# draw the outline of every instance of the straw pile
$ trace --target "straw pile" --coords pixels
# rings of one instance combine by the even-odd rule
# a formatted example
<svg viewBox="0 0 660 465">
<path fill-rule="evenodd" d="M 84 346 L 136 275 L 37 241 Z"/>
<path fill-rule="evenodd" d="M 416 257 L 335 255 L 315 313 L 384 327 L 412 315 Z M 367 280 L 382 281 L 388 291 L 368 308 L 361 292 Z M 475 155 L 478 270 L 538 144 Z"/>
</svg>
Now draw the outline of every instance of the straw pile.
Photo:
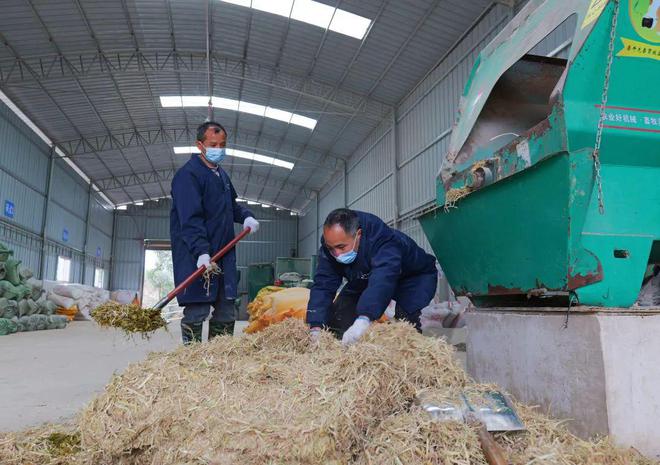
<svg viewBox="0 0 660 465">
<path fill-rule="evenodd" d="M 240 338 L 219 337 L 208 343 L 183 347 L 171 353 L 152 354 L 146 361 L 130 366 L 124 374 L 114 377 L 104 393 L 88 406 L 78 420 L 82 450 L 69 453 L 66 461 L 49 453 L 35 433 L 21 443 L 16 436 L 0 438 L 0 463 L 71 464 L 99 465 L 188 464 L 240 465 L 245 464 L 407 465 L 428 464 L 459 465 L 485 465 L 475 432 L 466 424 L 433 422 L 413 404 L 418 393 L 451 399 L 462 389 L 477 391 L 486 387 L 473 384 L 453 360 L 452 348 L 440 340 L 420 336 L 410 327 L 401 323 L 374 326 L 363 341 L 347 349 L 325 333 L 318 345 L 310 342 L 303 323 L 293 318 L 256 334 Z M 633 452 L 614 449 L 607 441 L 592 443 L 575 438 L 560 424 L 522 406 L 521 414 L 530 431 L 498 437 L 514 464 L 644 465 L 653 463 Z M 15 457 L 29 458 L 32 462 L 18 462 Z M 42 456 L 30 451 L 41 450 Z"/>
<path fill-rule="evenodd" d="M 102 327 L 112 327 L 120 329 L 126 334 L 129 335 L 136 333 L 141 333 L 144 337 L 148 337 L 152 333 L 158 329 L 166 326 L 165 320 L 161 317 L 161 313 L 159 309 L 142 308 L 138 305 L 134 304 L 121 304 L 111 301 L 109 301 L 100 305 L 95 309 L 90 312 L 90 316 Z"/>
</svg>

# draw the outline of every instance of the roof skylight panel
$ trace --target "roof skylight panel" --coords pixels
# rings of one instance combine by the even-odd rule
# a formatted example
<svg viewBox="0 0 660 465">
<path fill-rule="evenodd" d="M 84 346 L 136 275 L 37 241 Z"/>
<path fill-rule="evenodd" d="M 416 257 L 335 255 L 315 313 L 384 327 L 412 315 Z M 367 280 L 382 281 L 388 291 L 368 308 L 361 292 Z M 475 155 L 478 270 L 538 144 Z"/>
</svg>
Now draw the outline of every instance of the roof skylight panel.
<svg viewBox="0 0 660 465">
<path fill-rule="evenodd" d="M 266 12 L 310 24 L 324 29 L 328 28 L 332 31 L 361 40 L 371 24 L 371 19 L 312 0 L 220 0 L 224 2 Z"/>
</svg>

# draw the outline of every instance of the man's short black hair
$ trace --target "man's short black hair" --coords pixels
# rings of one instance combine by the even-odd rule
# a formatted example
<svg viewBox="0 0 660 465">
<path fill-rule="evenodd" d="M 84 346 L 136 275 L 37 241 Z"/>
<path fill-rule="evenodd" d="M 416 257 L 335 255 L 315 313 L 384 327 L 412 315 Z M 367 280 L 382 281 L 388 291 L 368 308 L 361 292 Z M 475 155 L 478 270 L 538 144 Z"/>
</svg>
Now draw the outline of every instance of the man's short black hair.
<svg viewBox="0 0 660 465">
<path fill-rule="evenodd" d="M 354 236 L 359 228 L 359 219 L 356 212 L 347 208 L 338 208 L 329 213 L 324 223 L 324 228 L 329 228 L 339 224 L 347 234 Z"/>
<path fill-rule="evenodd" d="M 221 124 L 214 121 L 207 121 L 199 126 L 197 129 L 197 136 L 196 134 L 197 141 L 204 142 L 205 136 L 206 131 L 210 128 L 215 128 L 215 133 L 224 132 L 227 136 L 227 132 Z"/>
</svg>

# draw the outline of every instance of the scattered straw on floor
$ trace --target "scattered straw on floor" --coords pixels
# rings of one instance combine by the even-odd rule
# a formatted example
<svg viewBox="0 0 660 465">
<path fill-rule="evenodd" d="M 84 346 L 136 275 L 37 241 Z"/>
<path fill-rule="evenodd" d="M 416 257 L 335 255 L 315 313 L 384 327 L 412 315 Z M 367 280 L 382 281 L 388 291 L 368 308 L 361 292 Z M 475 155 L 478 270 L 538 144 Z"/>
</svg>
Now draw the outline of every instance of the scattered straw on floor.
<svg viewBox="0 0 660 465">
<path fill-rule="evenodd" d="M 128 335 L 139 333 L 146 337 L 158 329 L 166 326 L 166 322 L 161 315 L 161 311 L 157 309 L 146 308 L 146 309 L 134 304 L 121 304 L 114 302 L 106 302 L 90 312 L 90 316 L 102 327 L 112 327 L 121 329 Z"/>
<path fill-rule="evenodd" d="M 486 463 L 473 430 L 462 423 L 434 423 L 413 402 L 420 392 L 451 399 L 461 390 L 473 391 L 487 388 L 472 383 L 453 359 L 453 349 L 441 340 L 420 336 L 410 327 L 401 323 L 374 326 L 362 342 L 346 349 L 327 333 L 317 345 L 310 341 L 303 323 L 293 318 L 257 334 L 239 338 L 219 337 L 208 343 L 182 347 L 170 353 L 151 354 L 147 360 L 130 366 L 123 374 L 114 377 L 105 391 L 84 410 L 77 421 L 81 449 L 66 456 L 66 463 L 43 445 L 43 437 L 53 432 L 0 436 L 0 463 L 100 465 L 184 464 L 197 465 L 308 464 L 345 465 L 482 465 Z M 514 464 L 644 465 L 653 463 L 633 452 L 615 449 L 606 441 L 592 443 L 575 438 L 560 424 L 522 406 L 520 411 L 530 431 L 498 437 Z M 13 457 L 29 458 L 23 462 Z"/>
</svg>

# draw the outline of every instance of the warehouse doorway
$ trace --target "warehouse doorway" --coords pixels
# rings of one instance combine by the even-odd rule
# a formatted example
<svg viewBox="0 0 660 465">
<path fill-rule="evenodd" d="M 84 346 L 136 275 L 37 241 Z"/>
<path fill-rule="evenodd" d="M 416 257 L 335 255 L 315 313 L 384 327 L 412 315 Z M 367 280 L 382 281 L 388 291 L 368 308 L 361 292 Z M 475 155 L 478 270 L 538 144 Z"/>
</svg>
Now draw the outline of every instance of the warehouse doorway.
<svg viewBox="0 0 660 465">
<path fill-rule="evenodd" d="M 144 263 L 143 302 L 144 307 L 149 307 L 154 305 L 171 291 L 174 286 L 172 257 L 171 250 L 162 250 L 146 249 Z"/>
<path fill-rule="evenodd" d="M 173 265 L 170 241 L 164 240 L 144 240 L 144 258 L 142 278 L 142 304 L 145 308 L 153 306 L 170 292 L 174 288 L 173 269 Z M 178 305 L 175 299 L 164 308 L 162 314 L 166 321 L 179 320 L 182 315 L 181 309 Z"/>
<path fill-rule="evenodd" d="M 174 288 L 172 256 L 170 241 L 162 240 L 144 240 L 144 258 L 142 278 L 142 301 L 144 306 L 153 306 L 169 292 Z"/>
</svg>

